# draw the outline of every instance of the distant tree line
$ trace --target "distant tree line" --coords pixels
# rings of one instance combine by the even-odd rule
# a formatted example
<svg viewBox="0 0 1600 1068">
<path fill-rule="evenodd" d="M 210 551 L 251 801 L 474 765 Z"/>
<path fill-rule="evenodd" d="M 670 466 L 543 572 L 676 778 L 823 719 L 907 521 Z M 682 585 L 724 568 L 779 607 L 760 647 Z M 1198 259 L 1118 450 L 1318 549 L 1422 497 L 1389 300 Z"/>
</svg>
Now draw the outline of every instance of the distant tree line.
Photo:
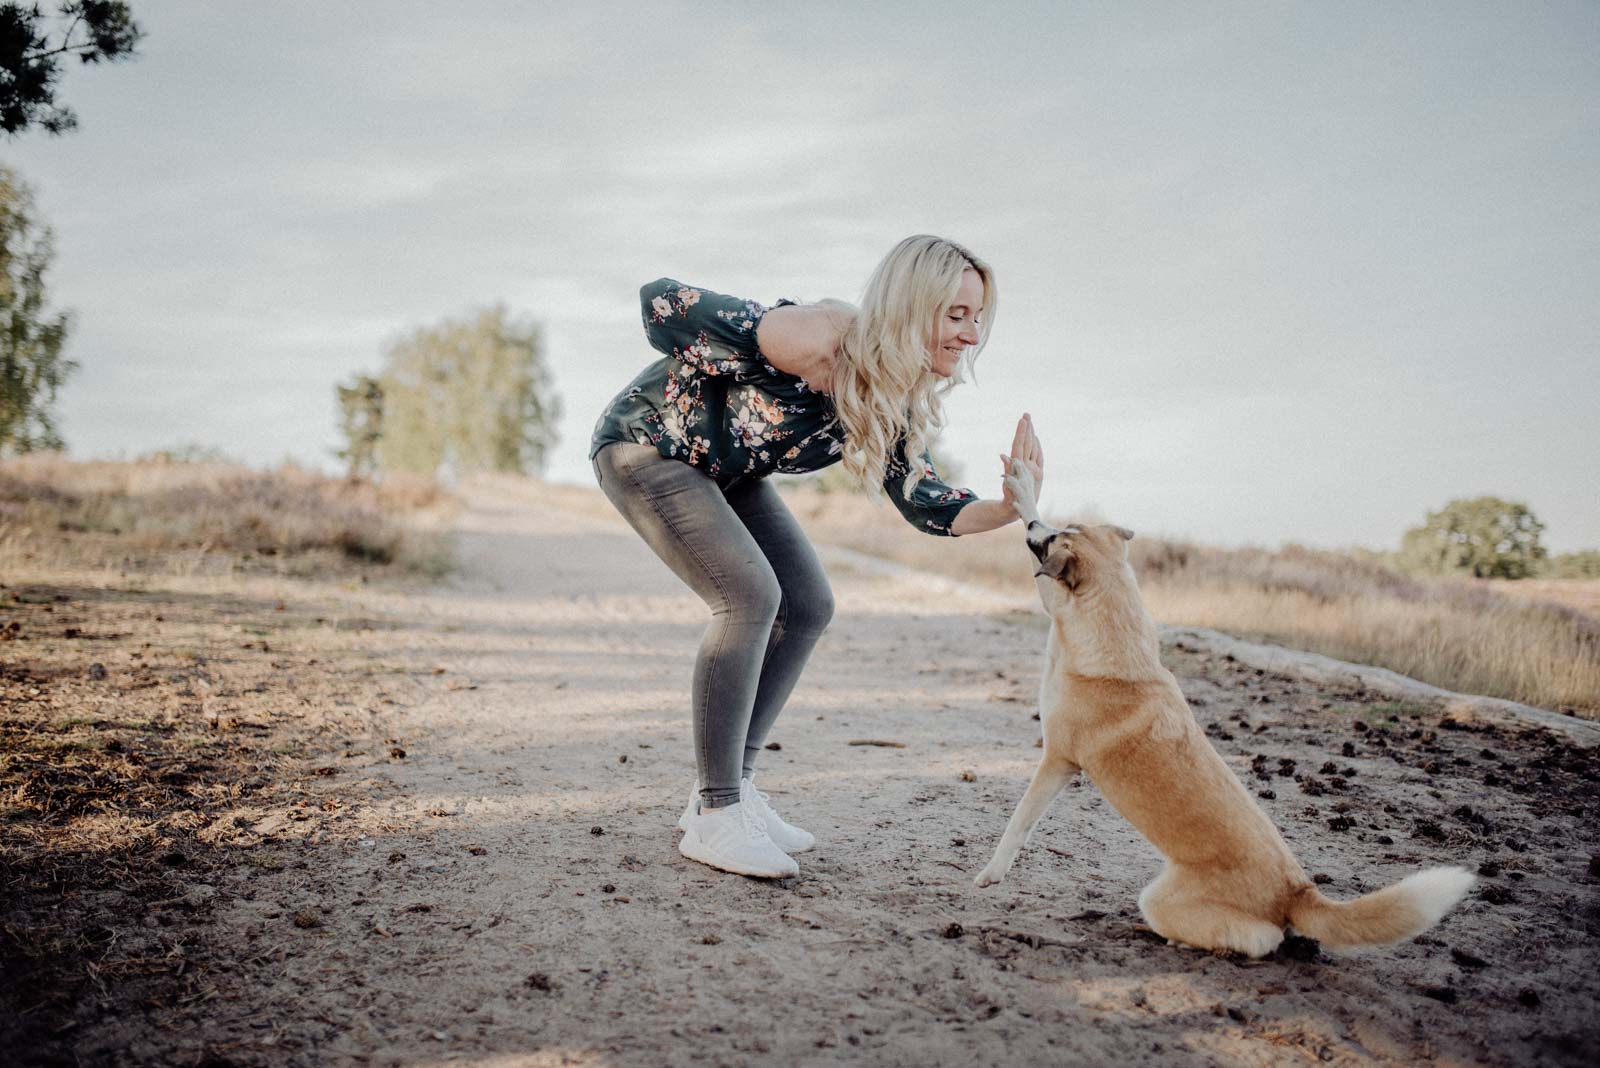
<svg viewBox="0 0 1600 1068">
<path fill-rule="evenodd" d="M 1600 549 L 1550 556 L 1540 540 L 1545 526 L 1524 503 L 1489 496 L 1450 500 L 1443 508 L 1428 514 L 1424 523 L 1405 532 L 1395 563 L 1403 570 L 1418 574 L 1465 574 L 1480 578 L 1600 578 Z"/>
<path fill-rule="evenodd" d="M 501 305 L 414 332 L 388 348 L 383 373 L 357 376 L 337 391 L 345 447 L 339 451 L 353 477 L 375 477 L 386 471 L 409 471 L 457 477 L 479 470 L 539 474 L 555 441 L 562 406 L 553 391 L 537 327 L 513 321 Z M 65 448 L 55 412 L 59 391 L 79 365 L 63 353 L 71 328 L 71 313 L 49 308 L 46 278 L 54 253 L 52 230 L 39 219 L 31 189 L 9 168 L 0 163 L 0 456 Z M 183 459 L 206 459 L 197 452 Z"/>
<path fill-rule="evenodd" d="M 1600 579 L 1600 550 L 1584 550 L 1551 556 L 1542 567 L 1538 577 L 1560 579 Z"/>
<path fill-rule="evenodd" d="M 456 479 L 479 471 L 539 475 L 556 440 L 561 403 L 553 391 L 538 327 L 512 320 L 502 304 L 417 330 L 387 347 L 383 371 L 376 375 L 358 374 L 336 388 L 344 446 L 337 451 L 351 478 L 380 478 L 388 472 L 411 472 Z"/>
</svg>

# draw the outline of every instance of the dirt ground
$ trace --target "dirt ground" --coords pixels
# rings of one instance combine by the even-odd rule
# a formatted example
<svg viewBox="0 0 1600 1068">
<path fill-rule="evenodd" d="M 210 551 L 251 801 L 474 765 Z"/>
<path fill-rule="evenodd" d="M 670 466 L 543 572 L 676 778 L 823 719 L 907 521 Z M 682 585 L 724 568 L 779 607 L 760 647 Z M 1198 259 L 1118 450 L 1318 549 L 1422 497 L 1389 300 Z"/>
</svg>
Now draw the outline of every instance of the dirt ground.
<svg viewBox="0 0 1600 1068">
<path fill-rule="evenodd" d="M 1424 866 L 1462 863 L 1482 876 L 1469 899 L 1429 934 L 1394 947 L 1334 954 L 1300 939 L 1259 963 L 1168 947 L 1141 927 L 1133 900 L 1159 858 L 1083 781 L 1058 800 L 1003 885 L 972 888 L 1036 762 L 1033 708 L 1045 622 L 939 585 L 832 560 L 839 612 L 775 732 L 758 780 L 781 812 L 819 837 L 796 878 L 770 883 L 715 872 L 678 855 L 674 825 L 693 775 L 685 697 L 704 609 L 617 519 L 546 506 L 501 484 L 478 484 L 458 522 L 463 571 L 437 588 L 315 579 L 175 577 L 134 589 L 69 574 L 3 576 L 0 717 L 5 726 L 1 1042 L 28 1064 L 736 1065 L 741 1064 L 1587 1064 L 1600 1042 L 1600 757 L 1543 731 L 1446 723 L 1436 709 L 1321 688 L 1173 646 L 1168 657 L 1207 732 L 1333 897 L 1356 896 Z M 140 802 L 118 811 L 104 796 L 119 783 Z"/>
</svg>

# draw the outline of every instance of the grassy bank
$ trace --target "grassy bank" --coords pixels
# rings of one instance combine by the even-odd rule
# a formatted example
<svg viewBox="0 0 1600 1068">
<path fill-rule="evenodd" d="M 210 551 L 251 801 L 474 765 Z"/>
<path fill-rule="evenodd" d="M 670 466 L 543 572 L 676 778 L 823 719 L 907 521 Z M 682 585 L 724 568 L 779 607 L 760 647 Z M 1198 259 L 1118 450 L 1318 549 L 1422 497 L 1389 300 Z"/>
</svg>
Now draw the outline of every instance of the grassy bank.
<svg viewBox="0 0 1600 1068">
<path fill-rule="evenodd" d="M 258 572 L 312 574 L 328 568 L 354 564 L 386 565 L 421 575 L 437 575 L 450 568 L 448 541 L 425 520 L 450 510 L 453 498 L 433 480 L 390 476 L 382 485 L 327 477 L 288 464 L 267 472 L 232 463 L 173 462 L 156 459 L 129 461 L 71 461 L 53 452 L 0 460 L 0 575 L 27 567 L 66 565 L 181 573 Z"/>
<path fill-rule="evenodd" d="M 1411 579 L 1376 563 L 1345 554 L 1304 549 L 1218 549 L 1142 536 L 1130 543 L 1132 560 L 1151 613 L 1162 622 L 1207 627 L 1392 670 L 1452 690 L 1500 697 L 1600 719 L 1600 619 L 1578 607 L 1592 604 L 1600 585 L 1592 581 L 1522 583 Z M 812 537 L 962 580 L 1025 594 L 1032 590 L 1030 560 L 1015 528 L 956 539 L 929 537 L 909 528 L 886 502 L 877 505 L 857 496 L 790 486 L 785 499 Z"/>
</svg>

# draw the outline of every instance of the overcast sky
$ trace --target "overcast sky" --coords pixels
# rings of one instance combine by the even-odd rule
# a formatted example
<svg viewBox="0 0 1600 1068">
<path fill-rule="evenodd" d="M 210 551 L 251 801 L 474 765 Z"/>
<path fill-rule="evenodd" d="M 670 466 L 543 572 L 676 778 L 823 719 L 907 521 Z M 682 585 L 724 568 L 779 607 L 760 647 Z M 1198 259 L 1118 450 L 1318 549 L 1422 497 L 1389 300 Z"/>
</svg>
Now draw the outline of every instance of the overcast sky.
<svg viewBox="0 0 1600 1068">
<path fill-rule="evenodd" d="M 381 367 L 384 344 L 412 328 L 498 301 L 542 323 L 565 414 L 549 477 L 591 483 L 586 441 L 603 404 L 654 356 L 639 329 L 637 287 L 660 275 L 758 300 L 857 297 L 874 263 L 903 235 L 930 231 L 962 241 L 995 267 L 1002 298 L 976 379 L 952 393 L 944 445 L 979 494 L 998 494 L 997 460 L 1021 411 L 1032 411 L 1046 451 L 1046 511 L 1088 507 L 1137 530 L 1227 544 L 1390 545 L 1450 497 L 1495 494 L 1528 502 L 1558 551 L 1600 544 L 1600 3 L 898 4 L 607 3 L 132 3 L 147 37 L 133 63 L 66 69 L 61 95 L 81 116 L 78 132 L 0 142 L 0 156 L 31 184 L 58 243 L 51 302 L 75 314 L 68 354 L 82 364 L 59 402 L 70 455 L 113 458 L 194 441 L 264 466 L 288 457 L 336 471 L 336 382 Z"/>
</svg>

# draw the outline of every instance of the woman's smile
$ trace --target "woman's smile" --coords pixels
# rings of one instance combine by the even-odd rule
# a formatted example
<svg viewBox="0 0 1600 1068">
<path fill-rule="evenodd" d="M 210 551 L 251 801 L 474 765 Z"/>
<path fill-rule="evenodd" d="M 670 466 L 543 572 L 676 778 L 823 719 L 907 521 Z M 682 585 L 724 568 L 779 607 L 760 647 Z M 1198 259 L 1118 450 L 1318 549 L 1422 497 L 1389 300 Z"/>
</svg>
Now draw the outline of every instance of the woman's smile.
<svg viewBox="0 0 1600 1068">
<path fill-rule="evenodd" d="M 936 332 L 938 346 L 930 362 L 930 370 L 941 378 L 950 378 L 955 374 L 967 349 L 978 344 L 984 292 L 982 278 L 978 271 L 969 267 L 963 272 L 960 286 L 952 303 L 943 316 Z"/>
</svg>

